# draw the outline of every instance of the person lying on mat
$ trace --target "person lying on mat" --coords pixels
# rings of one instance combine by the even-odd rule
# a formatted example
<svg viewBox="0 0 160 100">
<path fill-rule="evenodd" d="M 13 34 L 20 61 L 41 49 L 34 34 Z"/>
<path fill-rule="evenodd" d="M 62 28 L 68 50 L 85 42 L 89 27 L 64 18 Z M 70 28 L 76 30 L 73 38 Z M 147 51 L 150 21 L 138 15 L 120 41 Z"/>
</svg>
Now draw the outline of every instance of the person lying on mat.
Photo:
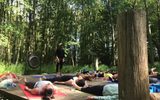
<svg viewBox="0 0 160 100">
<path fill-rule="evenodd" d="M 103 78 L 103 80 L 109 80 L 113 82 L 118 82 L 118 74 L 114 72 L 114 73 L 109 71 L 105 72 L 97 71 L 93 73 L 88 73 L 90 72 L 86 73 L 78 73 L 76 74 L 81 76 L 86 80 L 91 81 L 96 78 Z"/>
<path fill-rule="evenodd" d="M 160 75 L 156 70 L 156 68 L 151 68 L 149 71 L 149 82 L 152 83 L 157 83 L 160 79 Z"/>
<path fill-rule="evenodd" d="M 1 74 L 0 75 L 0 82 L 6 79 L 13 79 L 14 82 L 18 82 L 19 79 L 18 78 L 16 74 L 9 72 Z"/>
<path fill-rule="evenodd" d="M 26 84 L 25 90 L 29 92 L 34 95 L 41 95 L 44 97 L 41 99 L 46 100 L 52 100 L 50 99 L 54 98 L 54 94 L 58 88 L 55 86 L 49 81 L 42 80 L 35 82 L 27 82 L 25 79 L 25 86 Z"/>
<path fill-rule="evenodd" d="M 0 88 L 9 89 L 16 87 L 16 82 L 17 84 L 20 80 L 16 74 L 9 72 L 5 73 L 4 73 L 0 75 Z"/>
<path fill-rule="evenodd" d="M 11 89 L 15 87 L 16 87 L 16 83 L 19 82 L 15 79 L 10 79 L 12 78 L 8 79 L 5 79 L 0 82 L 0 88 L 7 89 Z"/>
<path fill-rule="evenodd" d="M 95 95 L 96 96 L 90 96 L 86 99 L 91 100 L 118 100 L 118 84 L 116 83 L 111 84 L 99 85 L 84 87 L 80 87 L 75 84 L 75 82 L 73 82 L 72 85 L 74 88 L 83 92 L 88 93 Z M 150 94 L 150 99 L 152 100 L 156 100 L 154 99 L 153 99 L 153 95 L 155 94 L 151 93 Z"/>
<path fill-rule="evenodd" d="M 156 68 L 151 68 L 149 71 L 149 76 L 152 77 L 158 77 L 158 75 L 160 79 L 160 76 L 158 72 L 157 73 Z"/>
<path fill-rule="evenodd" d="M 84 73 L 86 74 L 81 73 L 77 73 L 76 76 L 81 76 L 84 80 L 91 81 L 95 78 L 96 78 L 94 74 Z"/>
<path fill-rule="evenodd" d="M 105 100 L 108 100 L 108 98 L 111 98 L 115 100 L 116 99 L 117 100 L 118 98 L 118 84 L 117 83 L 102 85 L 98 85 L 85 87 L 81 87 L 77 85 L 76 85 L 74 81 L 72 81 L 72 85 L 74 88 L 83 92 L 92 94 L 98 96 L 107 96 Z"/>
<path fill-rule="evenodd" d="M 82 86 L 87 86 L 87 82 L 82 78 L 83 77 L 79 75 L 77 76 L 65 75 L 63 76 L 62 76 L 51 78 L 46 79 L 48 78 L 42 78 L 44 79 L 52 82 L 58 84 L 71 85 L 72 85 L 72 81 L 74 81 L 76 85 L 77 84 L 79 86 L 84 87 Z"/>
<path fill-rule="evenodd" d="M 79 74 L 81 74 L 81 76 L 87 76 L 88 78 L 88 76 L 92 78 L 100 77 L 104 77 L 104 72 L 98 70 L 96 71 L 89 71 L 84 69 L 84 70 L 78 73 Z"/>
</svg>

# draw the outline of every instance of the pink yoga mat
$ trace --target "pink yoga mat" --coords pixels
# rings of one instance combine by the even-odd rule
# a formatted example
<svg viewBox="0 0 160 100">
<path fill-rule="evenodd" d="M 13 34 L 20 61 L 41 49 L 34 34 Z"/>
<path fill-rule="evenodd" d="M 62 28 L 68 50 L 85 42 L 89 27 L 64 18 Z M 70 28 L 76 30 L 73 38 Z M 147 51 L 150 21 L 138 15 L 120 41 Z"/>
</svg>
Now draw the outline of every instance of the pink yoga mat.
<svg viewBox="0 0 160 100">
<path fill-rule="evenodd" d="M 41 99 L 43 97 L 39 95 L 33 95 L 27 91 L 25 89 L 25 85 L 23 84 L 19 84 L 19 85 L 21 89 L 29 100 L 37 99 Z M 57 90 L 54 96 L 65 96 L 67 95 Z"/>
</svg>

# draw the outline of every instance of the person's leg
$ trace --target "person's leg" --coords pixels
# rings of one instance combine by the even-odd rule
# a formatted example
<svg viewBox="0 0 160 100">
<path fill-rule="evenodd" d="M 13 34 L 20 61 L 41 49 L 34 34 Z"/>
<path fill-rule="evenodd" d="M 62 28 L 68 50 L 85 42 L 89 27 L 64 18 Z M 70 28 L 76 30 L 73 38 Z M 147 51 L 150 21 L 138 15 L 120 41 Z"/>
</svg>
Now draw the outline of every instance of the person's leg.
<svg viewBox="0 0 160 100">
<path fill-rule="evenodd" d="M 51 82 L 60 81 L 61 81 L 61 77 L 56 77 L 52 78 L 44 79 L 49 81 Z"/>
<path fill-rule="evenodd" d="M 59 63 L 57 61 L 56 68 L 56 73 L 60 72 L 59 71 Z"/>
<path fill-rule="evenodd" d="M 157 78 L 149 77 L 149 83 L 157 83 L 158 81 L 158 79 Z"/>
<path fill-rule="evenodd" d="M 0 82 L 8 78 L 8 77 L 4 75 L 4 77 L 3 75 L 0 79 Z"/>
<path fill-rule="evenodd" d="M 66 81 L 71 80 L 69 79 L 73 79 L 74 76 L 70 75 L 63 75 L 65 76 L 61 76 L 61 81 L 65 82 Z"/>
<path fill-rule="evenodd" d="M 74 76 L 70 75 L 63 75 L 65 76 L 60 76 L 52 78 L 47 78 L 49 79 L 45 78 L 44 80 L 47 80 L 51 82 L 56 82 L 54 81 L 62 82 L 69 81 L 67 80 L 73 79 Z"/>
<path fill-rule="evenodd" d="M 157 77 L 159 81 L 160 79 L 160 74 L 157 74 Z"/>
<path fill-rule="evenodd" d="M 60 59 L 60 70 L 59 71 L 61 75 L 61 71 L 63 66 L 63 59 Z"/>
<path fill-rule="evenodd" d="M 81 88 L 81 91 L 84 92 L 89 93 L 95 95 L 100 96 L 104 95 L 102 94 L 103 88 L 105 86 L 101 85 L 96 85 L 98 86 L 94 86 L 83 88 Z"/>
<path fill-rule="evenodd" d="M 12 78 L 12 79 L 14 83 L 18 83 L 20 81 L 18 79 Z"/>
</svg>

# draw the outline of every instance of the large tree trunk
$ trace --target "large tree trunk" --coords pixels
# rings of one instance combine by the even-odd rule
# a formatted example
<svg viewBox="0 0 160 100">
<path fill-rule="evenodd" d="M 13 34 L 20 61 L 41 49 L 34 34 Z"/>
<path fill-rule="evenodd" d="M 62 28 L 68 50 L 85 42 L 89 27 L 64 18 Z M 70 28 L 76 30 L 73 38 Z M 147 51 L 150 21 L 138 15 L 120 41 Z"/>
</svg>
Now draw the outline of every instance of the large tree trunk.
<svg viewBox="0 0 160 100">
<path fill-rule="evenodd" d="M 119 99 L 122 100 L 149 100 L 149 89 L 148 70 L 148 61 L 147 50 L 146 23 L 146 14 L 144 11 L 138 10 L 130 10 L 132 11 L 125 12 L 119 15 L 118 18 L 117 22 L 118 34 L 118 64 L 119 84 Z"/>
</svg>

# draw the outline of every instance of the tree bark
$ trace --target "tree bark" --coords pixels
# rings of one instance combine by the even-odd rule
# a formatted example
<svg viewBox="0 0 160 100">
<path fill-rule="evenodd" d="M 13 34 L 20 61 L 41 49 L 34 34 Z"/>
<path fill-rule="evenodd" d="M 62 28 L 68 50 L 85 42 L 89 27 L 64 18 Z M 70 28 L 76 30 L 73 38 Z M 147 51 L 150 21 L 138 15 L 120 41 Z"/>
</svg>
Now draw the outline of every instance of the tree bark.
<svg viewBox="0 0 160 100">
<path fill-rule="evenodd" d="M 118 38 L 118 64 L 119 84 L 119 100 L 149 100 L 149 89 L 148 70 L 148 62 L 147 45 L 146 18 L 146 14 L 144 11 L 140 10 L 131 10 L 127 12 L 125 12 L 119 15 L 117 20 Z"/>
<path fill-rule="evenodd" d="M 97 56 L 95 59 L 95 69 L 98 70 L 99 70 L 99 60 Z"/>
</svg>

